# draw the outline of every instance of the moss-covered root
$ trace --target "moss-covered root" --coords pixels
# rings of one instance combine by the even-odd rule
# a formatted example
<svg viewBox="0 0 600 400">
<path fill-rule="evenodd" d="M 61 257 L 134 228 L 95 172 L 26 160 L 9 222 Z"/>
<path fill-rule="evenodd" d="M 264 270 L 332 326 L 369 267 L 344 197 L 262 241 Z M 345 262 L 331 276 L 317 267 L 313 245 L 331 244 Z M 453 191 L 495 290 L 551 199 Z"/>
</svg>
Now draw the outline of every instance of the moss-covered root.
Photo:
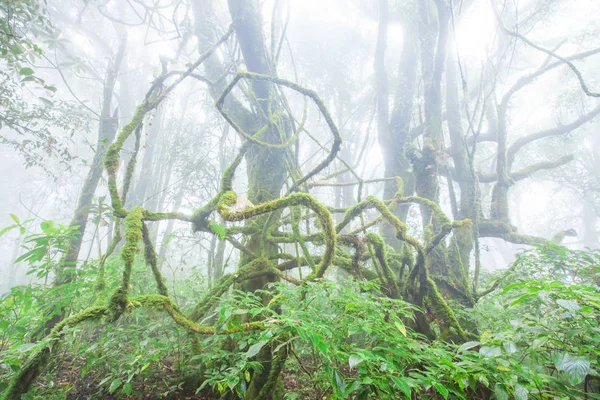
<svg viewBox="0 0 600 400">
<path fill-rule="evenodd" d="M 426 291 L 424 302 L 424 306 L 430 308 L 436 318 L 440 320 L 443 323 L 442 330 L 443 339 L 448 339 L 460 343 L 468 340 L 468 336 L 460 324 L 453 311 L 438 291 L 437 286 L 431 278 L 427 277 L 425 283 L 425 287 L 421 289 Z"/>
<path fill-rule="evenodd" d="M 57 342 L 64 336 L 63 328 L 75 326 L 85 321 L 95 320 L 99 319 L 106 314 L 106 307 L 92 307 L 70 317 L 55 326 L 46 339 L 39 344 L 40 347 L 34 351 L 32 355 L 22 368 L 12 379 L 2 398 L 4 400 L 18 400 L 29 391 L 30 387 L 44 370 L 52 354 L 56 352 L 59 346 Z"/>
<path fill-rule="evenodd" d="M 144 209 L 138 206 L 130 210 L 127 214 L 125 221 L 125 239 L 126 241 L 121 253 L 121 257 L 124 263 L 124 268 L 122 280 L 120 285 L 113 294 L 109 302 L 109 308 L 112 322 L 116 320 L 122 315 L 126 308 L 132 270 L 136 254 L 140 251 L 139 246 L 139 242 L 143 240 L 143 223 L 142 221 Z"/>
</svg>

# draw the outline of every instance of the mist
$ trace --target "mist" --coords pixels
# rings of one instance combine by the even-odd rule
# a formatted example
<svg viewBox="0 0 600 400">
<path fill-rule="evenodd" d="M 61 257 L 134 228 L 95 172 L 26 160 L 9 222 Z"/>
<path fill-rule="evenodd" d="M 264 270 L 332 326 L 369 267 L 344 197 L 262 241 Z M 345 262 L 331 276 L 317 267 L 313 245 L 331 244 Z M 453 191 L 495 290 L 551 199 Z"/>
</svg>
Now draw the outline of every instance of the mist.
<svg viewBox="0 0 600 400">
<path fill-rule="evenodd" d="M 0 320 L 0 390 L 5 399 L 30 398 L 422 398 L 597 398 L 599 391 L 597 369 L 600 239 L 600 69 L 599 2 L 558 0 L 271 0 L 0 1 Z M 410 347 L 423 358 L 393 351 Z M 446 371 L 436 360 L 448 358 Z"/>
</svg>

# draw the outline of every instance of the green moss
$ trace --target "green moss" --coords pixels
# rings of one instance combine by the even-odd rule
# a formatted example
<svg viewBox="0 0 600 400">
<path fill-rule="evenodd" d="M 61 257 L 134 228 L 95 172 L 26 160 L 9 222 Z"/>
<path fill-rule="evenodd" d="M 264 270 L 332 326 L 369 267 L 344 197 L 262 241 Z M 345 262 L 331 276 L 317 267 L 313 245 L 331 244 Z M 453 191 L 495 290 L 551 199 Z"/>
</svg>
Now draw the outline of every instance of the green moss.
<svg viewBox="0 0 600 400">
<path fill-rule="evenodd" d="M 143 207 L 135 206 L 127 215 L 125 221 L 125 244 L 121 252 L 121 257 L 124 263 L 124 268 L 122 280 L 119 288 L 113 294 L 109 302 L 109 306 L 111 317 L 113 321 L 119 318 L 126 308 L 127 301 L 127 297 L 129 290 L 131 274 L 136 254 L 140 252 L 139 242 L 143 240 L 143 224 L 142 220 L 144 211 Z"/>
<path fill-rule="evenodd" d="M 105 294 L 104 292 L 106 288 L 105 273 L 105 265 L 108 258 L 114 251 L 121 240 L 120 220 L 117 220 L 113 232 L 113 237 L 106 251 L 102 256 L 100 260 L 98 269 L 98 273 L 95 284 L 94 289 L 97 294 L 97 299 L 95 303 L 96 305 L 100 305 L 104 303 L 105 298 Z"/>
<path fill-rule="evenodd" d="M 237 195 L 233 190 L 229 190 L 220 194 L 219 199 L 217 203 L 217 209 L 220 213 L 227 212 L 229 208 L 235 205 L 237 201 Z"/>
<path fill-rule="evenodd" d="M 123 127 L 117 136 L 115 142 L 110 145 L 106 152 L 104 160 L 104 166 L 108 174 L 108 187 L 111 199 L 114 214 L 119 217 L 124 217 L 126 212 L 123 208 L 123 204 L 118 192 L 116 175 L 120 161 L 120 152 L 126 140 L 143 121 L 144 117 L 151 110 L 151 104 L 145 99 L 137 108 L 131 121 Z"/>
<path fill-rule="evenodd" d="M 442 333 L 449 339 L 458 342 L 463 342 L 467 340 L 467 335 L 461 326 L 452 310 L 439 292 L 435 283 L 431 278 L 427 277 L 426 282 L 426 287 L 427 293 L 425 303 L 431 306 L 432 309 L 436 318 L 442 322 L 446 328 Z"/>
<path fill-rule="evenodd" d="M 366 235 L 368 240 L 372 245 L 375 251 L 375 255 L 378 262 L 381 268 L 381 273 L 385 279 L 385 283 L 388 287 L 391 297 L 396 299 L 400 298 L 398 284 L 390 267 L 387 260 L 385 248 L 385 243 L 382 238 L 374 233 L 370 232 Z"/>
<path fill-rule="evenodd" d="M 295 193 L 284 197 L 269 201 L 247 209 L 239 211 L 231 211 L 229 206 L 235 203 L 235 193 L 231 191 L 222 194 L 219 203 L 218 210 L 224 219 L 232 222 L 245 220 L 265 214 L 280 210 L 287 207 L 302 206 L 311 209 L 316 215 L 322 227 L 326 248 L 321 263 L 316 267 L 316 271 L 307 277 L 308 280 L 322 277 L 329 265 L 331 265 L 334 259 L 334 253 L 336 240 L 336 236 L 331 215 L 327 209 L 309 194 L 303 193 Z"/>
<path fill-rule="evenodd" d="M 146 225 L 147 224 L 143 224 L 142 232 L 145 251 L 145 256 L 146 264 L 150 266 L 154 276 L 157 284 L 157 288 L 160 295 L 168 297 L 168 291 L 166 283 L 158 266 L 158 258 L 154 246 L 150 237 L 150 233 Z"/>
</svg>

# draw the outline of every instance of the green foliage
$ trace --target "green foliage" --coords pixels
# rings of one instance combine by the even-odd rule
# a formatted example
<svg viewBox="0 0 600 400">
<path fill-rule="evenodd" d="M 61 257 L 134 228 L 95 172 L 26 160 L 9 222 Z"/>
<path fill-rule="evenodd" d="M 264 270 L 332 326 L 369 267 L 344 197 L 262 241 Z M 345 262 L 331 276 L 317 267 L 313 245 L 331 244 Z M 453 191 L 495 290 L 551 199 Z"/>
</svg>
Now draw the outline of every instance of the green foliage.
<svg viewBox="0 0 600 400">
<path fill-rule="evenodd" d="M 582 396 L 582 383 L 589 377 L 596 377 L 600 364 L 600 322 L 598 318 L 600 310 L 600 295 L 597 283 L 600 270 L 600 252 L 569 251 L 559 246 L 529 251 L 520 256 L 510 276 L 504 282 L 513 282 L 504 286 L 499 294 L 487 296 L 479 303 L 477 313 L 484 347 L 479 350 L 502 360 L 505 369 L 512 371 L 519 371 L 523 380 L 520 385 L 538 398 L 567 396 L 577 398 Z M 516 385 L 514 396 L 523 398 L 523 390 L 517 393 Z"/>
<path fill-rule="evenodd" d="M 34 274 L 38 278 L 47 278 L 49 274 L 55 271 L 60 255 L 65 252 L 78 227 L 70 227 L 55 223 L 49 220 L 40 224 L 41 233 L 32 234 L 25 236 L 24 245 L 25 252 L 14 261 L 17 262 L 24 262 L 30 265 L 27 274 Z M 73 266 L 67 266 L 72 268 Z"/>
<path fill-rule="evenodd" d="M 216 328 L 216 335 L 194 335 L 193 344 L 168 314 L 157 311 L 138 311 L 125 315 L 113 323 L 100 322 L 68 328 L 63 349 L 37 387 L 29 394 L 30 398 L 60 398 L 65 395 L 102 399 L 109 395 L 141 398 L 146 392 L 169 396 L 182 391 L 181 377 L 193 375 L 200 378 L 190 391 L 218 397 L 244 396 L 253 375 L 264 368 L 260 360 L 266 351 L 283 360 L 282 374 L 287 388 L 286 398 L 377 399 L 417 398 L 454 399 L 496 398 L 501 399 L 600 398 L 597 393 L 584 393 L 599 369 L 600 328 L 599 324 L 600 296 L 597 285 L 600 261 L 600 252 L 569 251 L 561 247 L 552 247 L 523 253 L 496 291 L 481 299 L 474 310 L 459 310 L 460 318 L 473 320 L 481 335 L 471 341 L 456 344 L 429 340 L 413 330 L 415 306 L 383 295 L 376 283 L 348 281 L 341 284 L 324 280 L 308 282 L 299 287 L 281 283 L 255 293 L 232 291 L 221 298 L 200 324 L 209 323 Z M 45 314 L 49 298 L 65 298 L 76 312 L 94 303 L 92 286 L 95 276 L 93 265 L 78 267 L 78 279 L 66 285 L 50 289 L 40 285 L 14 288 L 0 300 L 1 356 L 0 373 L 5 379 L 19 371 L 37 347 L 30 343 L 30 333 Z M 36 271 L 40 271 L 45 262 L 56 258 L 69 238 L 69 229 L 48 221 L 40 225 L 41 232 L 26 236 L 27 252 L 20 258 Z M 196 274 L 177 282 L 173 300 L 184 315 L 188 315 L 206 289 Z M 141 264 L 141 256 L 133 259 L 130 290 L 132 296 L 156 292 Z M 106 265 L 108 293 L 121 282 L 122 260 L 116 256 L 109 259 Z M 53 388 L 66 362 L 75 372 L 70 381 Z M 12 216 L 15 229 L 23 225 L 17 216 Z"/>
<path fill-rule="evenodd" d="M 213 233 L 217 235 L 220 240 L 224 240 L 225 239 L 227 235 L 227 231 L 225 227 L 219 224 L 212 221 L 210 221 L 209 224 L 209 228 Z"/>
<path fill-rule="evenodd" d="M 43 52 L 42 47 L 55 48 L 65 44 L 51 24 L 43 6 L 36 0 L 0 0 L 0 62 L 3 66 L 0 70 L 0 128 L 9 128 L 12 134 L 0 134 L 0 144 L 11 146 L 24 157 L 26 166 L 38 166 L 44 168 L 48 173 L 52 174 L 43 161 L 45 157 L 52 156 L 64 161 L 67 168 L 72 166 L 68 163 L 75 158 L 70 152 L 69 141 L 56 134 L 61 131 L 72 134 L 76 131 L 84 131 L 88 129 L 88 121 L 84 116 L 80 106 L 73 102 L 52 99 L 58 88 L 37 74 L 34 65 L 39 64 Z M 37 95 L 32 99 L 33 91 L 24 89 L 29 85 L 35 86 Z"/>
</svg>

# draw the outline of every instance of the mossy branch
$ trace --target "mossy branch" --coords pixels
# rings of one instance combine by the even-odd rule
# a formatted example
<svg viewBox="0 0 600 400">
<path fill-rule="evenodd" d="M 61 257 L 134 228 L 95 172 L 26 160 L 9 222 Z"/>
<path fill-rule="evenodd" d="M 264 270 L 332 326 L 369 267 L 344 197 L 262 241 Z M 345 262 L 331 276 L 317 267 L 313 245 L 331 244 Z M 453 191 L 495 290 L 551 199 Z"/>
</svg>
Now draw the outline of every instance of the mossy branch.
<svg viewBox="0 0 600 400">
<path fill-rule="evenodd" d="M 144 252 L 146 264 L 150 266 L 156 281 L 159 294 L 168 297 L 168 290 L 167 286 L 158 266 L 158 257 L 151 239 L 149 230 L 146 224 L 142 224 L 142 235 L 144 244 L 145 252 Z"/>
<path fill-rule="evenodd" d="M 310 195 L 303 193 L 296 193 L 280 198 L 240 211 L 233 211 L 229 208 L 234 205 L 236 201 L 236 195 L 232 190 L 221 195 L 217 205 L 217 210 L 225 220 L 230 222 L 241 221 L 288 207 L 299 206 L 303 206 L 312 210 L 316 215 L 323 229 L 324 239 L 326 248 L 321 262 L 313 273 L 307 277 L 307 280 L 323 277 L 326 270 L 333 261 L 336 240 L 336 236 L 331 215 L 328 210 Z"/>
<path fill-rule="evenodd" d="M 386 245 L 382 238 L 374 233 L 370 232 L 366 236 L 369 242 L 373 247 L 375 251 L 375 256 L 381 268 L 381 272 L 385 280 L 384 284 L 386 284 L 392 298 L 399 299 L 400 295 L 398 284 L 388 263 L 385 248 Z"/>
<path fill-rule="evenodd" d="M 121 257 L 124 263 L 123 277 L 120 285 L 113 294 L 109 302 L 109 307 L 112 321 L 116 321 L 125 310 L 127 303 L 127 298 L 129 291 L 130 282 L 132 270 L 136 254 L 140 251 L 139 244 L 143 239 L 143 207 L 136 206 L 128 213 L 125 222 L 125 244 L 121 252 Z"/>
<path fill-rule="evenodd" d="M 226 34 L 218 41 L 172 83 L 165 89 L 162 88 L 163 83 L 170 74 L 166 74 L 156 79 L 146 94 L 145 98 L 142 102 L 136 109 L 131 121 L 122 128 L 117 137 L 114 143 L 111 144 L 107 150 L 104 161 L 104 165 L 108 175 L 108 187 L 114 214 L 118 217 L 122 218 L 126 216 L 127 212 L 123 207 L 125 202 L 119 195 L 117 185 L 117 173 L 120 161 L 120 152 L 125 142 L 129 137 L 142 123 L 146 115 L 160 104 L 173 89 L 174 89 L 211 55 L 220 45 L 226 41 L 233 32 L 233 26 L 230 27 Z"/>
<path fill-rule="evenodd" d="M 249 140 L 254 142 L 260 145 L 272 148 L 283 147 L 287 147 L 294 141 L 289 140 L 282 144 L 273 144 L 260 141 L 254 136 L 247 133 L 225 112 L 224 107 L 225 99 L 241 79 L 264 81 L 270 82 L 274 84 L 287 87 L 312 99 L 323 116 L 333 136 L 333 142 L 329 154 L 316 167 L 294 183 L 291 191 L 295 190 L 312 177 L 317 174 L 330 164 L 335 158 L 340 149 L 342 141 L 339 131 L 324 103 L 315 91 L 307 89 L 296 83 L 275 77 L 271 76 L 248 72 L 239 72 L 233 79 L 230 84 L 226 87 L 216 103 L 217 108 L 221 114 L 238 133 Z"/>
</svg>

